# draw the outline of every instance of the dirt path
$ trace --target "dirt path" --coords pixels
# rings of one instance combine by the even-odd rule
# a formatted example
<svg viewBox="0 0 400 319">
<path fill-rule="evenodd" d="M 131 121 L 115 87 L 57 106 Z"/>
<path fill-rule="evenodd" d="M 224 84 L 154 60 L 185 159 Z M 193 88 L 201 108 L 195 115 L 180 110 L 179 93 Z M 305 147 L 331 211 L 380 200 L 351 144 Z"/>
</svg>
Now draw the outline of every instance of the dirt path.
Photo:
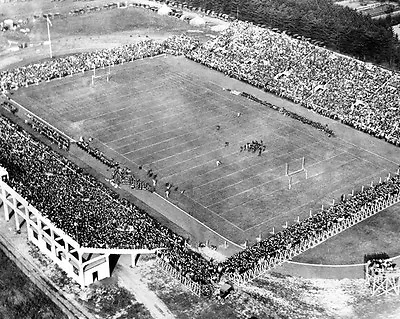
<svg viewBox="0 0 400 319">
<path fill-rule="evenodd" d="M 138 270 L 138 268 L 130 268 L 130 256 L 126 255 L 122 255 L 119 260 L 117 266 L 115 270 L 115 275 L 118 276 L 118 281 L 119 285 L 123 286 L 134 294 L 138 302 L 143 303 L 150 312 L 152 316 L 156 319 L 171 319 L 175 318 L 175 317 L 164 303 L 162 300 L 160 300 L 156 294 L 148 288 L 147 284 L 143 281 L 143 277 Z"/>
</svg>

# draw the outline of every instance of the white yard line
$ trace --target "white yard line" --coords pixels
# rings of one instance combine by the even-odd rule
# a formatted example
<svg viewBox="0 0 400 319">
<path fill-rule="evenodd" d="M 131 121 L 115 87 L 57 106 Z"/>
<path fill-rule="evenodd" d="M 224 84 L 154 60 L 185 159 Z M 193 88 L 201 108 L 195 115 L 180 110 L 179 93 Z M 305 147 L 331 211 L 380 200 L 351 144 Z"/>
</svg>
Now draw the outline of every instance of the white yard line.
<svg viewBox="0 0 400 319">
<path fill-rule="evenodd" d="M 225 155 L 223 157 L 210 160 L 199 165 L 194 166 L 184 170 L 180 170 L 180 171 L 169 175 L 165 175 L 162 179 L 166 179 L 177 174 L 178 174 L 189 171 L 202 166 L 216 161 L 217 160 L 225 159 L 233 155 L 238 153 L 238 151 L 236 151 L 236 152 Z M 181 165 L 182 163 L 189 162 L 198 157 L 200 157 L 213 152 L 207 152 L 191 158 L 180 162 L 176 162 L 172 165 L 164 167 L 158 170 L 160 172 L 168 168 Z M 273 131 L 271 131 L 271 135 L 276 135 L 278 138 L 287 139 L 287 138 L 278 134 Z M 247 137 L 245 138 L 250 138 L 250 139 L 250 141 L 252 136 L 257 136 L 259 135 L 258 131 L 257 133 L 245 136 Z M 244 139 L 240 142 L 244 143 L 249 140 L 249 139 Z M 208 172 L 215 170 L 219 168 L 215 168 L 211 170 Z M 220 149 L 225 149 L 225 147 L 224 147 Z"/>
<path fill-rule="evenodd" d="M 141 142 L 151 139 L 161 134 L 163 135 L 167 135 L 170 133 L 184 129 L 196 122 L 194 117 L 192 122 L 187 121 L 184 125 L 177 127 L 175 126 L 172 130 L 161 133 L 157 135 L 152 135 L 147 138 L 131 143 L 126 144 L 118 147 L 118 149 L 126 147 Z M 145 147 L 124 153 L 125 155 L 135 151 L 151 147 L 155 145 L 161 144 L 166 141 L 184 136 L 190 134 L 186 131 L 184 134 L 178 135 L 165 140 L 161 140 L 161 141 L 157 143 L 149 144 Z M 135 132 L 124 137 L 127 138 L 132 136 L 144 134 L 150 131 L 150 132 L 155 130 L 154 128 L 150 128 L 145 130 L 140 130 L 140 132 Z M 203 126 L 195 130 L 191 130 L 190 133 L 193 133 L 208 129 L 216 125 L 214 124 L 207 126 Z M 167 127 L 172 125 L 174 123 L 166 123 L 159 126 L 158 125 L 157 130 L 164 126 Z M 150 121 L 146 123 L 143 123 L 140 125 L 154 123 L 156 123 L 160 120 L 153 120 L 155 121 Z M 128 126 L 126 129 L 122 129 L 118 132 L 124 131 L 128 129 L 132 129 L 133 128 Z M 215 119 L 226 116 L 224 115 L 219 115 L 219 116 L 213 118 Z M 179 114 L 175 114 L 170 117 L 179 117 Z M 111 143 L 110 141 L 106 143 Z M 167 119 L 168 117 L 164 118 Z"/>
<path fill-rule="evenodd" d="M 395 162 L 387 158 L 376 153 L 366 149 L 351 142 L 346 140 L 339 137 L 336 137 L 339 139 L 343 141 L 347 144 L 353 145 L 352 146 L 362 150 L 373 155 L 382 159 L 386 160 L 386 161 L 396 165 L 400 165 L 400 162 Z"/>
<path fill-rule="evenodd" d="M 48 126 L 55 130 L 56 131 L 60 134 L 68 138 L 70 141 L 75 142 L 75 140 L 74 139 L 50 124 L 41 117 L 37 115 L 20 104 L 12 99 L 9 100 L 14 103 L 24 110 L 26 112 L 33 115 L 34 116 L 38 118 L 44 123 Z"/>
<path fill-rule="evenodd" d="M 289 213 L 290 212 L 298 209 L 305 206 L 310 205 L 310 203 L 314 202 L 314 200 L 313 200 L 308 201 L 308 202 L 293 208 L 287 211 L 281 213 L 256 225 L 250 227 L 245 230 L 246 231 L 251 230 L 262 225 L 271 221 L 281 216 Z M 366 177 L 356 180 L 357 184 L 361 184 L 362 186 L 362 181 L 367 180 L 371 178 L 371 176 L 379 175 L 384 172 L 388 170 L 387 169 L 383 169 L 377 173 L 371 174 Z M 333 194 L 337 193 L 341 194 L 344 192 L 340 190 L 342 190 L 347 188 L 346 186 L 334 190 L 324 196 L 324 198 L 326 198 Z M 293 184 L 292 185 L 299 183 L 297 182 Z"/>
<path fill-rule="evenodd" d="M 211 150 L 207 152 L 202 152 L 201 154 L 179 162 L 175 162 L 171 165 L 166 166 L 158 169 L 159 172 L 163 172 L 162 171 L 173 167 L 178 166 L 184 163 L 190 162 L 199 157 L 205 156 L 214 152 L 225 150 L 227 148 L 224 146 L 213 150 Z M 185 170 L 181 170 L 180 173 L 191 170 L 198 167 L 211 162 L 215 162 L 217 159 L 213 159 L 213 160 L 205 162 L 204 163 L 190 168 Z M 257 133 L 249 135 L 247 137 L 246 135 L 246 139 L 239 141 L 240 143 L 244 143 L 249 140 L 248 138 L 256 137 L 259 134 Z M 239 153 L 238 149 L 235 152 L 227 154 L 220 158 L 219 159 L 226 159 L 231 156 Z M 162 179 L 166 179 L 171 176 L 175 175 L 176 174 L 173 174 L 162 177 Z M 187 151 L 192 151 L 197 148 L 192 148 Z M 210 170 L 211 171 L 218 169 L 219 168 L 215 168 Z M 205 145 L 201 145 L 200 147 L 204 146 Z M 201 175 L 197 175 L 195 176 L 199 176 Z M 162 160 L 165 158 L 161 159 Z"/>
<path fill-rule="evenodd" d="M 173 203 L 167 200 L 163 197 L 157 193 L 154 193 L 154 194 L 168 203 L 192 219 L 193 219 L 200 224 L 224 240 L 238 248 L 243 249 L 243 247 L 235 243 L 217 232 L 211 228 L 188 213 Z M 186 195 L 182 195 L 184 196 L 188 198 Z M 215 213 L 211 211 L 214 215 Z M 239 228 L 242 232 L 243 230 Z M 191 198 L 188 199 L 192 200 Z M 209 209 L 206 210 L 210 211 Z M 217 214 L 216 214 L 216 215 L 220 216 Z M 236 226 L 233 224 L 232 224 L 232 225 Z M 236 228 L 238 228 L 237 225 Z"/>
<path fill-rule="evenodd" d="M 194 199 L 190 197 L 189 199 L 195 203 L 202 207 L 213 214 L 214 215 L 215 215 L 219 218 L 220 218 L 235 228 L 241 231 L 242 232 L 244 232 L 244 230 L 236 225 L 225 218 L 221 216 L 215 212 L 211 209 L 206 207 L 200 203 L 198 202 Z M 184 193 L 183 196 L 187 197 Z M 221 236 L 220 234 L 219 236 Z"/>
<path fill-rule="evenodd" d="M 283 178 L 287 178 L 286 176 L 282 176 L 268 181 L 259 185 L 254 186 L 243 191 L 235 194 L 216 202 L 206 207 L 211 207 L 215 205 L 219 204 L 239 195 L 241 195 L 255 188 L 258 188 L 271 182 L 279 180 Z M 313 164 L 314 165 L 307 166 L 307 170 L 310 167 L 312 167 L 324 162 L 328 161 L 338 156 L 340 156 L 348 152 L 343 152 L 329 158 L 319 161 Z M 278 191 L 282 191 L 279 189 L 271 193 L 258 197 L 258 199 L 262 198 Z M 342 165 L 344 165 L 350 162 L 347 162 Z"/>
<path fill-rule="evenodd" d="M 215 182 L 226 177 L 239 173 L 248 169 L 254 166 L 260 165 L 263 163 L 259 162 L 237 171 L 221 176 L 216 179 L 207 182 L 197 186 L 193 188 L 193 190 Z M 310 144 L 299 148 L 294 150 L 290 152 L 283 153 L 279 153 L 279 157 L 282 157 L 291 154 L 308 147 L 311 145 L 321 143 L 318 141 L 315 142 Z M 265 171 L 263 171 L 249 177 L 243 179 L 238 182 L 241 182 L 251 178 L 263 175 L 265 173 L 277 168 L 282 165 L 278 165 L 271 168 Z M 217 189 L 219 190 L 223 190 L 224 188 L 232 186 L 236 184 L 237 183 L 233 184 L 230 184 L 222 188 Z M 292 161 L 297 159 L 301 159 L 303 157 L 292 159 Z M 269 152 L 267 152 L 267 156 L 268 155 L 272 154 Z M 212 194 L 213 192 L 209 193 L 207 194 Z M 274 152 L 272 153 L 276 153 L 278 152 Z"/>
</svg>

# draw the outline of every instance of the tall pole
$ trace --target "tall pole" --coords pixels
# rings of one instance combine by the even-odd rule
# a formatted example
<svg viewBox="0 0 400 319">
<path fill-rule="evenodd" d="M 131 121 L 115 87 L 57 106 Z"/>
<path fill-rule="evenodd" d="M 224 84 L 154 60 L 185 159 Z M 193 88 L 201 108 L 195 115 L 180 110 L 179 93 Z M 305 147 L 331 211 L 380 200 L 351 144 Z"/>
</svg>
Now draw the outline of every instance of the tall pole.
<svg viewBox="0 0 400 319">
<path fill-rule="evenodd" d="M 49 44 L 50 58 L 54 57 L 52 55 L 51 37 L 50 36 L 50 25 L 51 23 L 48 17 L 47 18 L 47 24 L 48 38 Z"/>
</svg>

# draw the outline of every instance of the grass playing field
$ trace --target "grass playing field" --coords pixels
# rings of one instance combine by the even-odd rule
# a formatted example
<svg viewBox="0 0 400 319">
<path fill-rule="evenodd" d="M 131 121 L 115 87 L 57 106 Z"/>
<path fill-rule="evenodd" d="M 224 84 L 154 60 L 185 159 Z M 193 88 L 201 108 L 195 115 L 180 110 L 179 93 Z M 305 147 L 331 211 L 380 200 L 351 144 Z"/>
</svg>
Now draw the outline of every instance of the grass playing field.
<svg viewBox="0 0 400 319">
<path fill-rule="evenodd" d="M 94 144 L 110 156 L 118 159 L 132 168 L 135 173 L 140 165 L 146 170 L 152 169 L 158 177 L 157 191 L 164 196 L 165 183 L 171 183 L 179 189 L 171 192 L 170 200 L 221 234 L 240 244 L 246 239 L 253 243 L 260 233 L 265 238 L 273 228 L 279 232 L 285 222 L 294 223 L 297 218 L 303 219 L 309 215 L 310 209 L 316 212 L 323 205 L 328 205 L 342 194 L 369 184 L 397 169 L 397 163 L 339 138 L 329 137 L 322 132 L 222 89 L 229 88 L 229 79 L 218 73 L 183 58 L 167 56 L 141 60 L 111 68 L 111 75 L 109 83 L 104 78 L 95 80 L 95 85 L 91 84 L 91 72 L 18 90 L 13 98 L 36 114 L 77 140 L 81 136 L 94 138 Z M 247 152 L 239 152 L 240 146 L 254 140 L 264 140 L 268 149 L 260 156 Z M 285 164 L 289 162 L 290 172 L 300 169 L 303 156 L 308 174 L 307 180 L 303 171 L 293 176 L 292 188 L 288 190 L 288 179 L 285 175 Z M 98 69 L 96 76 L 107 71 Z M 216 166 L 218 159 L 223 164 Z"/>
</svg>

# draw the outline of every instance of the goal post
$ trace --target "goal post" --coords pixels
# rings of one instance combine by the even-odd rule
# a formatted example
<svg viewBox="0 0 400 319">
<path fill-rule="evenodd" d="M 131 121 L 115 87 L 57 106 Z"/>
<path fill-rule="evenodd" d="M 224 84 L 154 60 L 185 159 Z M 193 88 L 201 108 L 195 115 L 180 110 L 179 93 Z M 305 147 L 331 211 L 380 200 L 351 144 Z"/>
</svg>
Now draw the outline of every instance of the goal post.
<svg viewBox="0 0 400 319">
<path fill-rule="evenodd" d="M 293 176 L 300 173 L 304 172 L 306 180 L 307 178 L 308 180 L 308 172 L 306 168 L 305 157 L 302 157 L 301 160 L 301 168 L 294 171 L 290 172 L 290 166 L 288 162 L 286 163 L 285 164 L 285 175 L 288 179 L 288 187 L 289 191 L 292 187 L 293 183 Z"/>
<path fill-rule="evenodd" d="M 96 74 L 96 70 L 95 66 L 93 69 L 93 73 L 91 77 L 91 84 L 94 85 L 97 79 L 98 80 L 106 79 L 106 82 L 109 82 L 110 77 L 111 73 L 111 65 L 110 65 L 105 68 L 98 68 Z"/>
</svg>

